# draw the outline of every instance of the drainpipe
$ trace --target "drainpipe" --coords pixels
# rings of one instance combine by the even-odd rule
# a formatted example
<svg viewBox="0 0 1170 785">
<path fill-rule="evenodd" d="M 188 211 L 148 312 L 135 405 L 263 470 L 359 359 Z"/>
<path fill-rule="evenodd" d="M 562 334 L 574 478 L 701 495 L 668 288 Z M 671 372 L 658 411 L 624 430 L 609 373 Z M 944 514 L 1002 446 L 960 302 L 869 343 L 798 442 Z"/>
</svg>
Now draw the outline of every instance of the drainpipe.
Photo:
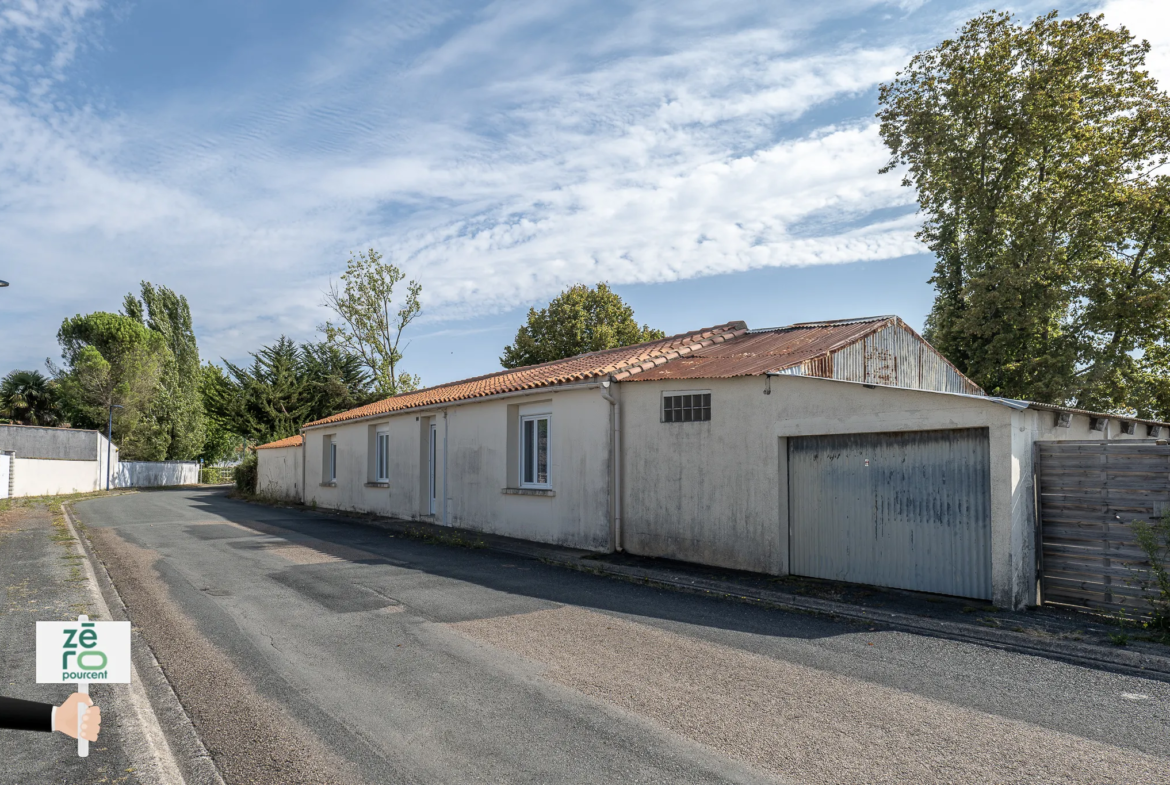
<svg viewBox="0 0 1170 785">
<path fill-rule="evenodd" d="M 614 474 L 613 478 L 614 510 L 614 550 L 620 553 L 623 549 L 622 541 L 621 478 L 621 412 L 620 403 L 609 391 L 612 379 L 602 382 L 600 389 L 602 397 L 611 405 L 611 410 L 613 425 L 611 440 Z"/>
<path fill-rule="evenodd" d="M 307 436 L 303 428 L 301 432 L 302 438 L 302 477 L 301 482 L 302 504 L 307 504 L 307 489 L 306 485 L 307 471 Z"/>
<path fill-rule="evenodd" d="M 443 521 L 445 526 L 450 526 L 448 511 L 447 454 L 448 450 L 448 413 L 446 409 L 443 412 L 444 423 L 443 454 Z"/>
</svg>

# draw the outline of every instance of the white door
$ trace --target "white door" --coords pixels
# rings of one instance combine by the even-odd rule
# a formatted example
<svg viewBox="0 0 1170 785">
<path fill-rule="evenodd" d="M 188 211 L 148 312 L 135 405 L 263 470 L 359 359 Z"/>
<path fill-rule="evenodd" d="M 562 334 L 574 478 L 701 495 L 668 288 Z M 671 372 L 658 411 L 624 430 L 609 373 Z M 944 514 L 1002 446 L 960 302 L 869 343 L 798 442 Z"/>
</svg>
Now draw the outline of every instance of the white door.
<svg viewBox="0 0 1170 785">
<path fill-rule="evenodd" d="M 437 477 L 438 459 L 437 424 L 432 423 L 430 427 L 429 475 L 429 513 L 432 515 L 436 514 L 437 506 L 438 479 Z"/>
</svg>

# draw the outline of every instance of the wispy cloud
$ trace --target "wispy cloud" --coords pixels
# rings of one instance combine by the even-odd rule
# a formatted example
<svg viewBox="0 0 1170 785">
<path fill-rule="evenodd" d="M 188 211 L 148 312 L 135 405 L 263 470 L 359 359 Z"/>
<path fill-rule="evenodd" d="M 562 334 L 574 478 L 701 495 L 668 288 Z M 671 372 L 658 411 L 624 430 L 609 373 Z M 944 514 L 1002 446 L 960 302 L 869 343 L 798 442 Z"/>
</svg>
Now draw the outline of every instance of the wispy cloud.
<svg viewBox="0 0 1170 785">
<path fill-rule="evenodd" d="M 0 300 L 0 366 L 55 354 L 53 335 L 63 315 L 115 306 L 142 278 L 169 285 L 191 298 L 206 355 L 238 357 L 282 332 L 306 338 L 322 319 L 321 292 L 352 250 L 374 245 L 422 280 L 429 321 L 479 315 L 534 302 L 575 281 L 660 282 L 769 266 L 812 265 L 895 258 L 917 252 L 912 194 L 892 175 L 876 175 L 886 156 L 870 116 L 874 87 L 903 64 L 914 49 L 939 37 L 929 18 L 908 33 L 902 20 L 930 10 L 903 3 L 646 2 L 641 4 L 498 2 L 477 6 L 445 0 L 345 6 L 288 73 L 238 73 L 120 104 L 116 84 L 88 93 L 73 62 L 111 19 L 96 0 L 8 1 L 0 12 L 0 272 L 15 284 Z"/>
</svg>

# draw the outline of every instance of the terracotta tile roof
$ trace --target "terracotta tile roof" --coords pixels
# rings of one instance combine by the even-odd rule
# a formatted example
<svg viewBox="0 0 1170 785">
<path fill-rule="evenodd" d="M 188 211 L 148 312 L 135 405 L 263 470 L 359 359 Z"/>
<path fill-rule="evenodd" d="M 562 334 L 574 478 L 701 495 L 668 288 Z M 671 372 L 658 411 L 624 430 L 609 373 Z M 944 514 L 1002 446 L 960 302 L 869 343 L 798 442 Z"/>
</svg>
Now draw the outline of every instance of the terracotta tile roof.
<svg viewBox="0 0 1170 785">
<path fill-rule="evenodd" d="M 599 378 L 610 375 L 619 380 L 723 343 L 746 334 L 747 328 L 744 322 L 736 321 L 702 330 L 673 336 L 657 341 L 590 353 L 542 364 L 506 370 L 399 395 L 307 424 L 305 427 L 313 427 L 419 407 L 431 406 L 528 389 L 535 389 Z"/>
<path fill-rule="evenodd" d="M 789 368 L 855 342 L 888 324 L 897 317 L 881 316 L 831 322 L 811 322 L 764 330 L 753 330 L 732 340 L 698 350 L 665 366 L 639 373 L 629 380 L 641 381 L 663 379 L 708 378 L 726 378 L 757 375 Z M 624 380 L 619 374 L 614 379 Z"/>
<path fill-rule="evenodd" d="M 256 447 L 257 450 L 291 447 L 297 447 L 301 446 L 303 440 L 302 436 L 298 434 Z"/>
</svg>

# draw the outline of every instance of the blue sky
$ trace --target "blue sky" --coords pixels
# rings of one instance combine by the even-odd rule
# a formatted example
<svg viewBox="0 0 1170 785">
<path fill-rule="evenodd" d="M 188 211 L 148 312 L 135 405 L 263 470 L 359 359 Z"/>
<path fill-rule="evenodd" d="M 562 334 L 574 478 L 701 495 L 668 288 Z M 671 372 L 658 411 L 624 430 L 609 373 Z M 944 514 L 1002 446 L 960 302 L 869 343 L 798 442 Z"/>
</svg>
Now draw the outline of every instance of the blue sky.
<svg viewBox="0 0 1170 785">
<path fill-rule="evenodd" d="M 878 87 L 919 51 L 948 36 L 985 5 L 960 2 L 586 1 L 408 2 L 0 0 L 0 277 L 13 284 L 0 292 L 0 373 L 58 358 L 55 333 L 63 317 L 112 309 L 145 278 L 189 297 L 204 358 L 237 360 L 283 333 L 304 341 L 326 317 L 321 295 L 354 251 L 374 246 L 423 284 L 424 315 L 409 332 L 406 366 L 430 384 L 492 370 L 530 305 L 540 305 L 570 283 L 609 280 L 634 307 L 640 320 L 673 333 L 738 318 L 757 326 L 892 312 L 920 327 L 931 303 L 931 260 L 913 238 L 918 224 L 914 195 L 895 174 L 878 175 L 886 157 L 873 122 Z M 1151 71 L 1170 80 L 1170 14 L 1159 0 L 1059 4 L 1062 15 L 1095 9 L 1152 42 Z M 1006 7 L 1029 19 L 1053 4 L 1021 2 Z"/>
</svg>

